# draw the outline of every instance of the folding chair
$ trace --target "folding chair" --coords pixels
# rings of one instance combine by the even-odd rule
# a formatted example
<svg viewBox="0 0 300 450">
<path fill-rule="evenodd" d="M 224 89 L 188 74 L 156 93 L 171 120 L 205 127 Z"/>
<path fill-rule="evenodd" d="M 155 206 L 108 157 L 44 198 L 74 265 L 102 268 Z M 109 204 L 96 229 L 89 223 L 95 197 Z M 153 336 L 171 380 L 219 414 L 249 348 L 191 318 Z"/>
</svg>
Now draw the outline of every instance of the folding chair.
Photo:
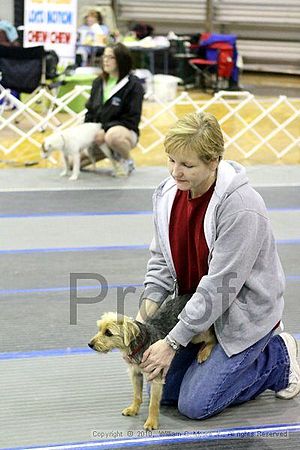
<svg viewBox="0 0 300 450">
<path fill-rule="evenodd" d="M 196 72 L 196 79 L 198 83 L 205 91 L 208 86 L 215 91 L 220 89 L 238 85 L 238 70 L 236 64 L 237 57 L 236 40 L 236 35 L 225 35 L 219 34 L 205 33 L 202 34 L 197 48 L 200 53 L 201 51 L 201 57 L 193 58 L 189 62 Z"/>
<path fill-rule="evenodd" d="M 47 54 L 50 52 L 45 52 L 44 47 L 40 46 L 27 48 L 19 47 L 9 47 L 0 45 L 0 94 L 2 99 L 2 105 L 0 111 L 5 109 L 6 103 L 10 102 L 13 108 L 24 109 L 24 105 L 10 92 L 15 91 L 21 93 L 31 94 L 31 98 L 36 95 L 43 89 L 51 92 L 64 82 L 50 84 L 47 81 L 46 67 L 47 61 Z M 49 110 L 49 102 L 47 99 L 47 105 L 42 104 L 43 113 Z"/>
<path fill-rule="evenodd" d="M 14 47 L 0 46 L 0 71 L 2 74 L 1 84 L 3 88 L 18 91 L 18 92 L 31 93 L 40 86 L 43 81 L 42 79 L 44 55 L 45 55 L 44 48 L 40 46 L 30 48 Z"/>
<path fill-rule="evenodd" d="M 196 86 L 202 88 L 205 92 L 209 86 L 214 90 L 217 85 L 218 81 L 218 77 L 217 68 L 218 64 L 217 60 L 211 60 L 204 58 L 193 58 L 188 61 L 190 66 L 195 70 L 195 74 Z M 212 78 L 215 77 L 215 80 Z"/>
</svg>

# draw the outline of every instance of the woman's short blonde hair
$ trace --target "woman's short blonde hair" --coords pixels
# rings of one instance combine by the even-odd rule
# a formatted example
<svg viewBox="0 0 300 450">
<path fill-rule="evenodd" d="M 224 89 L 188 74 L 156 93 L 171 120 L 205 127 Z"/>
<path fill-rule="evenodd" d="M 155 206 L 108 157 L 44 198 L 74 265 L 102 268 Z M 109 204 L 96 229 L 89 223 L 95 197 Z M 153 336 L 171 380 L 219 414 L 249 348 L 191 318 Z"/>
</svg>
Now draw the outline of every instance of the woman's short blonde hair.
<svg viewBox="0 0 300 450">
<path fill-rule="evenodd" d="M 197 112 L 193 113 L 190 113 L 179 119 L 175 126 L 170 129 L 166 136 L 164 143 L 166 153 L 174 155 L 179 154 L 184 154 L 189 151 L 194 151 L 198 156 L 200 160 L 206 163 L 217 159 L 221 161 L 224 151 L 224 138 L 219 124 L 216 118 L 212 114 L 203 112 Z"/>
</svg>

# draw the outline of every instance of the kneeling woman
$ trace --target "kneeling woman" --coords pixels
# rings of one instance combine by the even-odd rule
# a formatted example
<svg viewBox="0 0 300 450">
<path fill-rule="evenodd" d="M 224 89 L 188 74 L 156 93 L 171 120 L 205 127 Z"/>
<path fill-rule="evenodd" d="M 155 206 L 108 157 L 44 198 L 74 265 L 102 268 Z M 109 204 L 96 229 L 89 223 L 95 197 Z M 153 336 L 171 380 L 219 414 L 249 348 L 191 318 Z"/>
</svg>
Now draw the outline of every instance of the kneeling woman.
<svg viewBox="0 0 300 450">
<path fill-rule="evenodd" d="M 85 118 L 85 122 L 98 122 L 102 124 L 102 128 L 97 135 L 95 143 L 99 146 L 95 150 L 95 159 L 98 161 L 107 157 L 112 157 L 118 161 L 118 169 L 120 175 L 129 175 L 135 167 L 129 153 L 137 144 L 139 133 L 139 124 L 141 116 L 142 104 L 144 92 L 143 87 L 139 79 L 131 73 L 132 67 L 132 59 L 128 49 L 121 43 L 116 44 L 106 47 L 102 57 L 102 66 L 103 72 L 93 83 L 90 97 L 86 105 L 87 111 Z M 82 167 L 87 165 L 88 161 L 82 160 Z"/>
<path fill-rule="evenodd" d="M 196 112 L 182 117 L 166 136 L 165 143 L 170 175 L 156 190 L 153 197 L 154 209 L 154 238 L 150 247 L 151 257 L 148 263 L 142 304 L 137 318 L 141 321 L 152 315 L 170 294 L 174 295 L 173 302 L 178 301 L 177 295 L 191 295 L 189 300 L 179 316 L 179 321 L 164 340 L 157 341 L 145 351 L 141 366 L 152 381 L 162 370 L 166 377 L 163 396 L 164 403 L 177 403 L 180 413 L 194 419 L 203 419 L 216 414 L 231 405 L 237 405 L 253 399 L 268 389 L 274 391 L 277 397 L 285 400 L 293 398 L 300 393 L 300 368 L 297 361 L 297 343 L 290 333 L 274 334 L 283 312 L 284 275 L 264 201 L 250 185 L 245 170 L 239 163 L 223 160 L 224 144 L 222 132 L 216 118 L 210 114 Z M 195 357 L 199 349 L 190 342 L 196 334 L 207 330 L 213 325 L 218 342 L 209 358 L 200 365 Z"/>
</svg>

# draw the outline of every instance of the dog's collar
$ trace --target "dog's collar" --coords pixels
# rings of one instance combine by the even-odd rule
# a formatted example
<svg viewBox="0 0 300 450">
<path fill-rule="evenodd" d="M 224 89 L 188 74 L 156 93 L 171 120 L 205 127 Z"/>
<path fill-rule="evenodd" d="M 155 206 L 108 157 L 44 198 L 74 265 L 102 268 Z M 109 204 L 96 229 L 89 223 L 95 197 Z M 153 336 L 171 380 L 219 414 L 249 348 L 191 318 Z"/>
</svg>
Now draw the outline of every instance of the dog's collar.
<svg viewBox="0 0 300 450">
<path fill-rule="evenodd" d="M 143 349 L 144 345 L 144 343 L 142 342 L 132 350 L 130 354 L 128 354 L 128 357 L 131 359 L 133 359 L 135 355 L 136 355 Z"/>
</svg>

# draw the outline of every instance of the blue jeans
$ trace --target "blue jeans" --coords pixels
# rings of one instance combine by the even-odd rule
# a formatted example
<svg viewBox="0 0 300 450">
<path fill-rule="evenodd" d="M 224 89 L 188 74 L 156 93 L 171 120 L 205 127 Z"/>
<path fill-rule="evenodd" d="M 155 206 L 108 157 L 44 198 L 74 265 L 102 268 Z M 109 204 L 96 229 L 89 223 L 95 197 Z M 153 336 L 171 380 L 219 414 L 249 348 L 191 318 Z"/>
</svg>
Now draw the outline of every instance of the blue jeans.
<svg viewBox="0 0 300 450">
<path fill-rule="evenodd" d="M 278 335 L 274 336 L 272 332 L 244 351 L 231 357 L 227 356 L 220 344 L 216 345 L 207 361 L 199 365 L 195 358 L 198 351 L 198 346 L 190 344 L 175 355 L 166 378 L 162 400 L 162 404 L 177 404 L 181 414 L 193 419 L 203 419 L 218 413 L 230 405 L 236 405 L 253 399 L 267 389 L 272 390 L 276 392 L 287 387 L 288 383 L 290 362 L 287 350 L 283 341 Z"/>
</svg>

